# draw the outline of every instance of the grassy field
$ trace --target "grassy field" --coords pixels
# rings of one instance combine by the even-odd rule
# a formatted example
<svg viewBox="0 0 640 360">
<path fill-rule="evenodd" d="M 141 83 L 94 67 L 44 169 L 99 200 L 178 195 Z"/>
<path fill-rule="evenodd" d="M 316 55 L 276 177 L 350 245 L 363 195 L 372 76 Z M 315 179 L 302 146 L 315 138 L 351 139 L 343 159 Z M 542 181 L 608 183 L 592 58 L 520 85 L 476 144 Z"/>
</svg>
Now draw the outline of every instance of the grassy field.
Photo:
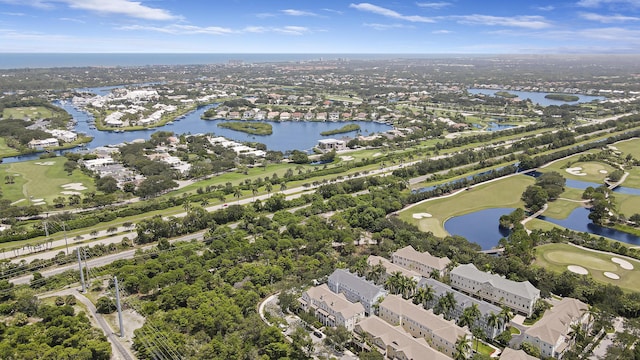
<svg viewBox="0 0 640 360">
<path fill-rule="evenodd" d="M 7 145 L 5 139 L 0 137 L 0 158 L 5 157 L 18 155 L 19 153 L 18 151 L 8 146 Z"/>
<path fill-rule="evenodd" d="M 440 198 L 427 201 L 403 211 L 398 215 L 405 221 L 414 224 L 424 231 L 430 231 L 437 236 L 444 236 L 448 235 L 444 228 L 444 222 L 451 217 L 466 214 L 485 209 L 503 207 L 522 207 L 523 205 L 520 199 L 522 193 L 528 185 L 534 184 L 535 178 L 523 175 L 519 175 L 482 185 L 475 186 L 470 190 L 448 198 Z M 414 213 L 431 213 L 431 218 L 416 219 L 412 218 Z"/>
<path fill-rule="evenodd" d="M 620 286 L 623 289 L 630 291 L 640 291 L 640 284 L 637 280 L 640 276 L 640 262 L 633 260 L 627 259 L 633 266 L 634 270 L 626 270 L 610 260 L 618 255 L 607 253 L 602 253 L 590 251 L 566 244 L 548 244 L 536 247 L 536 259 L 535 264 L 550 270 L 558 272 L 563 272 L 567 270 L 567 266 L 572 265 L 578 265 L 588 270 L 591 277 L 597 281 L 603 283 L 608 283 Z M 611 272 L 620 276 L 619 280 L 610 279 L 604 276 L 603 272 Z"/>
<path fill-rule="evenodd" d="M 73 183 L 82 183 L 86 190 L 79 190 L 78 193 L 84 193 L 88 191 L 95 191 L 94 183 L 92 178 L 86 175 L 79 170 L 75 170 L 70 177 L 63 168 L 63 164 L 68 160 L 63 157 L 49 159 L 39 160 L 5 164 L 0 165 L 0 186 L 3 192 L 3 197 L 13 202 L 21 199 L 25 199 L 17 205 L 30 205 L 29 199 L 41 199 L 48 204 L 52 204 L 52 200 L 59 196 L 66 196 L 60 192 L 65 190 L 62 185 Z M 6 175 L 13 176 L 15 184 L 5 184 L 5 177 Z"/>
<path fill-rule="evenodd" d="M 616 148 L 625 154 L 630 154 L 634 156 L 634 158 L 639 159 L 640 157 L 640 139 L 636 138 L 630 140 L 618 142 L 619 143 L 614 144 L 615 148 Z"/>
<path fill-rule="evenodd" d="M 613 197 L 615 197 L 618 210 L 621 214 L 623 214 L 628 217 L 632 215 L 640 212 L 640 197 L 638 196 L 624 194 L 618 193 L 614 193 Z"/>
<path fill-rule="evenodd" d="M 49 118 L 53 117 L 53 113 L 51 110 L 44 107 L 38 107 L 21 107 L 5 108 L 3 112 L 3 118 L 8 119 L 23 119 L 27 118 L 32 119 L 38 119 Z"/>
</svg>

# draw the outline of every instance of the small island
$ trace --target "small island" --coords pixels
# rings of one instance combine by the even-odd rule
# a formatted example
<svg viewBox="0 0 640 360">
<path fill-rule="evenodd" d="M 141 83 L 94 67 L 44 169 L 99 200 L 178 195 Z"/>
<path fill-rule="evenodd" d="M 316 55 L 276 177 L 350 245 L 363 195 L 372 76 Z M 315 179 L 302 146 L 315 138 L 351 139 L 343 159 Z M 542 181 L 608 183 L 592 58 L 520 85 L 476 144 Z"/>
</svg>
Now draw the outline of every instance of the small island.
<svg viewBox="0 0 640 360">
<path fill-rule="evenodd" d="M 548 94 L 544 96 L 546 99 L 562 101 L 567 102 L 571 102 L 578 101 L 579 97 L 575 95 L 565 94 Z"/>
<path fill-rule="evenodd" d="M 516 98 L 519 96 L 514 94 L 513 94 L 506 91 L 499 91 L 495 93 L 495 96 L 497 96 L 505 98 Z"/>
<path fill-rule="evenodd" d="M 320 135 L 324 136 L 328 136 L 338 134 L 351 132 L 360 130 L 360 126 L 356 124 L 349 124 L 340 128 L 321 132 Z"/>
<path fill-rule="evenodd" d="M 271 124 L 259 122 L 247 122 L 239 121 L 237 122 L 226 122 L 217 124 L 218 127 L 220 127 L 243 132 L 248 133 L 254 135 L 270 135 L 273 133 Z"/>
</svg>

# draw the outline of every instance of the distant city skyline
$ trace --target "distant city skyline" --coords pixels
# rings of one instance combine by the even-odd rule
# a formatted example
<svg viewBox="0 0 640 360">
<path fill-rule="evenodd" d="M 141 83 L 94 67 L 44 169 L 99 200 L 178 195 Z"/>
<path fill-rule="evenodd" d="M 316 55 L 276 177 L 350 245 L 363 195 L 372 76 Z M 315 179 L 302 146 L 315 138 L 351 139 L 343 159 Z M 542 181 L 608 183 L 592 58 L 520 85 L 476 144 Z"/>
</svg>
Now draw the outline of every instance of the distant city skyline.
<svg viewBox="0 0 640 360">
<path fill-rule="evenodd" d="M 222 1 L 179 0 L 0 0 L 0 52 L 23 53 L 294 53 L 448 54 L 640 53 L 640 0 L 583 0 L 529 1 L 479 0 L 353 1 L 234 0 Z"/>
</svg>

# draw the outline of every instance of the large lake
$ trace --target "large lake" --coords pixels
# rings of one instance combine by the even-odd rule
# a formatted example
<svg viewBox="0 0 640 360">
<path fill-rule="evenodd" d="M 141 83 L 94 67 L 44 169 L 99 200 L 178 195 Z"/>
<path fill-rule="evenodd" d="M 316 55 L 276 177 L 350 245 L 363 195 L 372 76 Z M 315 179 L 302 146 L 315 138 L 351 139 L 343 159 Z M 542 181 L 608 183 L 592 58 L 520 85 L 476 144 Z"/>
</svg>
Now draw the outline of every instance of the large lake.
<svg viewBox="0 0 640 360">
<path fill-rule="evenodd" d="M 557 105 L 559 106 L 564 104 L 573 105 L 581 103 L 585 103 L 597 100 L 601 101 L 607 98 L 600 96 L 593 96 L 577 94 L 571 94 L 579 97 L 579 101 L 569 102 L 548 99 L 544 97 L 550 93 L 543 92 L 532 92 L 508 90 L 492 89 L 486 89 L 472 88 L 467 90 L 469 94 L 480 94 L 494 96 L 497 92 L 504 91 L 517 96 L 517 99 L 524 100 L 528 98 L 533 102 L 542 106 Z"/>
<path fill-rule="evenodd" d="M 210 105 L 199 108 L 171 124 L 151 129 L 135 131 L 127 131 L 119 133 L 108 131 L 100 131 L 91 126 L 94 120 L 92 115 L 75 107 L 69 102 L 54 101 L 54 105 L 64 108 L 76 120 L 75 131 L 92 136 L 93 140 L 87 144 L 87 148 L 92 149 L 102 146 L 113 145 L 140 139 L 149 139 L 154 132 L 161 131 L 171 131 L 177 134 L 213 134 L 237 141 L 259 142 L 265 144 L 268 150 L 286 151 L 291 150 L 300 150 L 309 152 L 322 138 L 340 138 L 344 136 L 353 137 L 357 135 L 356 131 L 328 136 L 319 135 L 324 131 L 338 129 L 348 124 L 356 124 L 360 126 L 359 134 L 367 136 L 376 133 L 381 133 L 393 129 L 392 125 L 369 121 L 319 122 L 307 122 L 303 121 L 289 122 L 265 122 L 271 124 L 273 129 L 273 134 L 265 136 L 250 135 L 246 133 L 218 127 L 217 124 L 229 120 L 202 120 L 201 117 L 206 110 L 217 105 Z M 38 159 L 41 154 L 30 154 L 21 156 L 3 158 L 5 163 Z M 78 89 L 84 91 L 89 91 L 103 95 L 114 87 L 104 88 Z"/>
</svg>

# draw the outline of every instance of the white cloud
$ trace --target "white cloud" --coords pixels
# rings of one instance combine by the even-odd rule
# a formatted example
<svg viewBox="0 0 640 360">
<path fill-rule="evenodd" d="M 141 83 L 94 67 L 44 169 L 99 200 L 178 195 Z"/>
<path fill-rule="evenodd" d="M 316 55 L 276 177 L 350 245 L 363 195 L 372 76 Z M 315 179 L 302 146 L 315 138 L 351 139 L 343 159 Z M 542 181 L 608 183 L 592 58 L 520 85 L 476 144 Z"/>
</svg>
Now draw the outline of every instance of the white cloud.
<svg viewBox="0 0 640 360">
<path fill-rule="evenodd" d="M 413 28 L 412 26 L 408 26 L 403 24 L 390 24 L 370 23 L 364 23 L 363 26 L 372 28 L 376 30 L 386 30 L 398 28 Z"/>
<path fill-rule="evenodd" d="M 611 23 L 631 21 L 640 21 L 640 17 L 635 17 L 622 15 L 618 14 L 610 15 L 604 15 L 593 13 L 580 13 L 580 17 L 587 20 L 596 21 L 603 23 Z"/>
<path fill-rule="evenodd" d="M 541 11 L 551 11 L 555 9 L 555 6 L 551 5 L 546 5 L 548 6 L 544 6 L 534 7 L 534 9 Z"/>
<path fill-rule="evenodd" d="M 291 9 L 284 9 L 286 10 L 281 10 L 281 12 L 287 15 L 292 16 L 318 16 L 315 13 L 301 10 Z"/>
<path fill-rule="evenodd" d="M 340 15 L 344 14 L 343 13 L 342 11 L 326 8 L 324 8 L 321 10 L 328 12 L 334 13 Z"/>
<path fill-rule="evenodd" d="M 431 32 L 433 33 L 431 34 L 448 34 L 453 33 L 452 31 L 448 30 L 436 30 Z"/>
<path fill-rule="evenodd" d="M 430 23 L 435 21 L 430 18 L 425 17 L 416 15 L 403 15 L 393 10 L 385 8 L 375 5 L 369 3 L 365 3 L 353 4 L 353 3 L 348 6 L 361 11 L 369 12 L 388 17 L 396 19 L 403 20 L 411 22 L 417 22 Z"/>
<path fill-rule="evenodd" d="M 31 6 L 32 7 L 44 9 L 49 9 L 53 7 L 48 1 L 44 0 L 0 0 L 0 3 L 5 3 L 13 5 Z"/>
<path fill-rule="evenodd" d="M 212 26 L 208 27 L 203 27 L 188 25 L 173 24 L 166 26 L 154 26 L 132 25 L 119 27 L 118 30 L 151 31 L 176 35 L 193 35 L 197 34 L 218 35 L 224 35 L 234 33 L 233 29 Z"/>
<path fill-rule="evenodd" d="M 302 35 L 311 31 L 308 28 L 300 26 L 284 26 L 286 27 L 275 28 L 271 29 L 275 32 L 292 35 Z"/>
<path fill-rule="evenodd" d="M 599 7 L 605 4 L 620 4 L 629 5 L 633 7 L 640 7 L 640 0 L 581 0 L 576 3 L 577 6 L 583 7 L 594 8 Z"/>
<path fill-rule="evenodd" d="M 74 9 L 79 9 L 91 11 L 103 14 L 116 14 L 128 16 L 130 17 L 151 20 L 170 20 L 177 19 L 178 17 L 163 9 L 157 8 L 152 8 L 141 4 L 141 2 L 126 0 L 110 0 L 106 1 L 102 0 L 63 0 L 68 6 Z"/>
<path fill-rule="evenodd" d="M 85 24 L 86 22 L 86 21 L 78 19 L 72 18 L 68 18 L 64 17 L 66 18 L 59 18 L 59 20 L 64 21 L 80 23 Z"/>
<path fill-rule="evenodd" d="M 532 29 L 540 29 L 550 27 L 551 25 L 543 16 L 524 16 L 504 17 L 487 15 L 483 15 L 473 14 L 475 15 L 455 16 L 451 18 L 457 19 L 459 23 L 480 25 L 497 26 L 518 27 Z"/>
<path fill-rule="evenodd" d="M 448 2 L 430 2 L 426 3 L 416 3 L 417 6 L 425 8 L 436 9 L 440 9 L 449 6 L 453 5 L 452 4 Z"/>
</svg>

